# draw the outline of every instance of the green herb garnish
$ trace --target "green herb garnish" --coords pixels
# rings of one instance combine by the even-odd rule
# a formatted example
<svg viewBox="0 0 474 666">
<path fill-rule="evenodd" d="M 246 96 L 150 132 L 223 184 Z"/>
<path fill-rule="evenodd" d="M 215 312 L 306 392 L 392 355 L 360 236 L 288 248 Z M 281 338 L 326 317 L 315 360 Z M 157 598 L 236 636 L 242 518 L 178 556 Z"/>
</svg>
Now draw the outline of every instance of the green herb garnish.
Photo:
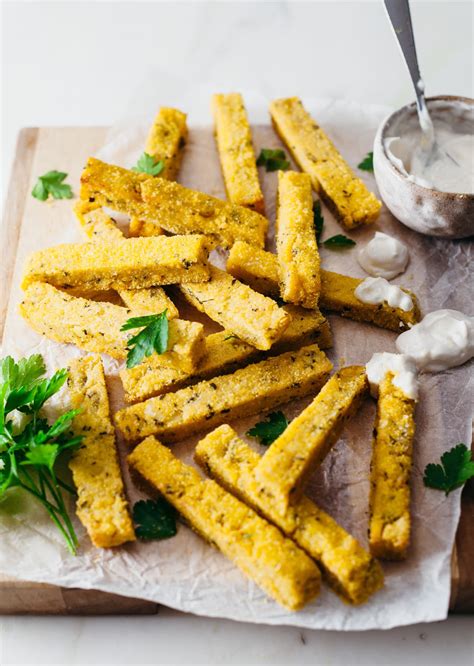
<svg viewBox="0 0 474 666">
<path fill-rule="evenodd" d="M 149 356 L 155 352 L 159 354 L 166 352 L 168 344 L 168 335 L 169 329 L 166 309 L 161 314 L 130 318 L 121 326 L 121 331 L 125 331 L 136 328 L 143 328 L 140 332 L 128 340 L 127 347 L 128 352 L 126 364 L 127 368 L 131 368 L 139 364 L 144 358 Z"/>
<path fill-rule="evenodd" d="M 41 201 L 46 201 L 50 195 L 55 199 L 69 199 L 73 197 L 73 194 L 71 186 L 63 182 L 68 175 L 67 173 L 52 170 L 39 177 L 31 193 L 33 197 L 34 197 Z"/>
<path fill-rule="evenodd" d="M 324 246 L 330 249 L 343 249 L 351 247 L 357 244 L 355 241 L 341 234 L 336 235 L 331 237 L 322 243 Z"/>
<path fill-rule="evenodd" d="M 64 413 L 51 425 L 39 412 L 46 401 L 62 387 L 67 377 L 66 369 L 57 371 L 50 379 L 44 378 L 46 370 L 41 355 L 34 355 L 16 362 L 8 356 L 0 360 L 0 501 L 10 488 L 21 488 L 37 500 L 44 508 L 64 538 L 71 553 L 75 555 L 78 541 L 63 496 L 63 490 L 75 495 L 74 490 L 57 476 L 57 463 L 64 452 L 77 448 L 82 440 L 82 436 L 73 436 L 69 429 L 79 410 L 71 410 Z"/>
<path fill-rule="evenodd" d="M 315 232 L 317 244 L 319 244 L 323 229 L 324 223 L 324 218 L 321 211 L 321 203 L 318 199 L 313 202 L 313 208 L 314 222 Z"/>
<path fill-rule="evenodd" d="M 149 175 L 156 176 L 160 174 L 164 168 L 164 161 L 155 160 L 153 156 L 145 152 L 140 156 L 137 162 L 136 166 L 132 167 L 132 171 L 149 174 Z"/>
<path fill-rule="evenodd" d="M 374 170 L 373 161 L 373 152 L 369 152 L 364 158 L 358 165 L 358 168 L 365 171 L 372 172 L 372 174 Z"/>
<path fill-rule="evenodd" d="M 147 540 L 158 539 L 165 539 L 176 535 L 177 531 L 176 522 L 176 513 L 174 508 L 163 498 L 155 500 L 141 500 L 135 503 L 133 510 L 133 519 L 138 525 L 135 531 L 138 538 Z"/>
<path fill-rule="evenodd" d="M 441 464 L 428 464 L 425 469 L 423 479 L 425 486 L 444 491 L 446 495 L 457 488 L 461 487 L 467 481 L 474 476 L 474 461 L 471 456 L 471 452 L 463 443 L 459 443 L 441 456 Z"/>
<path fill-rule="evenodd" d="M 290 166 L 289 161 L 287 161 L 285 152 L 281 149 L 267 149 L 263 148 L 257 160 L 257 166 L 264 166 L 267 172 L 273 172 L 279 170 L 287 170 Z"/>
<path fill-rule="evenodd" d="M 268 446 L 274 442 L 284 431 L 288 427 L 288 422 L 284 414 L 280 411 L 269 414 L 265 420 L 258 423 L 246 433 L 248 436 L 258 438 L 263 446 Z"/>
</svg>

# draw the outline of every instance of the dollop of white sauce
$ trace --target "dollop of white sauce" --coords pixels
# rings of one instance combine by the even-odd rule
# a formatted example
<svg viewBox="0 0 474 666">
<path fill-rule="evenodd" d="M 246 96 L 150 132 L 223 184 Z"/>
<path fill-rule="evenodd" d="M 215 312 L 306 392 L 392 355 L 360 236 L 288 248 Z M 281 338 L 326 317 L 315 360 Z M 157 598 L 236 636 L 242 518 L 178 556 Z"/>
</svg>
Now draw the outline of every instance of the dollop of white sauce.
<svg viewBox="0 0 474 666">
<path fill-rule="evenodd" d="M 474 356 L 474 318 L 454 310 L 442 309 L 428 314 L 417 324 L 397 337 L 396 346 L 398 351 L 411 357 L 419 369 L 431 372 L 439 372 L 463 364 Z"/>
<path fill-rule="evenodd" d="M 393 384 L 399 388 L 407 397 L 414 400 L 418 400 L 418 388 L 417 369 L 413 360 L 409 357 L 403 354 L 397 354 L 385 352 L 375 353 L 366 365 L 366 371 L 370 386 L 372 395 L 377 398 L 379 386 L 388 372 L 392 372 L 394 376 L 393 380 Z"/>
<path fill-rule="evenodd" d="M 371 275 L 377 277 L 381 277 L 389 280 L 404 272 L 408 263 L 409 255 L 407 247 L 399 240 L 384 233 L 377 231 L 371 241 L 359 251 L 357 258 L 359 263 L 364 270 Z"/>
<path fill-rule="evenodd" d="M 446 103 L 434 114 L 431 105 L 430 110 L 433 119 L 434 137 L 429 134 L 426 126 L 421 127 L 416 118 L 407 118 L 404 124 L 400 121 L 396 130 L 397 136 L 387 137 L 384 143 L 389 159 L 412 181 L 424 187 L 444 192 L 467 194 L 474 194 L 474 134 L 473 130 L 474 118 L 474 108 L 461 102 Z"/>
<path fill-rule="evenodd" d="M 413 302 L 411 296 L 405 292 L 397 285 L 392 285 L 385 279 L 381 277 L 370 277 L 364 279 L 357 287 L 354 292 L 355 295 L 361 302 L 369 304 L 380 304 L 386 301 L 389 306 L 400 309 L 407 312 L 413 309 Z"/>
</svg>

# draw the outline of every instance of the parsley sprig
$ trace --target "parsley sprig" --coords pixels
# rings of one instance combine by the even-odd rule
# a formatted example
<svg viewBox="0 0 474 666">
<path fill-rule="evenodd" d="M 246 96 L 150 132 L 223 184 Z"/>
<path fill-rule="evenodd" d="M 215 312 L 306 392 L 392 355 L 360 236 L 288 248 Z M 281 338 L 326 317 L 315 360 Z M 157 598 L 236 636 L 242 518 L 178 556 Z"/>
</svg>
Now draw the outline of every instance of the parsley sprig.
<svg viewBox="0 0 474 666">
<path fill-rule="evenodd" d="M 441 464 L 428 464 L 425 469 L 423 479 L 425 486 L 444 491 L 447 496 L 452 491 L 462 486 L 467 481 L 474 476 L 474 461 L 468 448 L 463 443 L 459 443 L 441 456 Z"/>
<path fill-rule="evenodd" d="M 288 421 L 282 411 L 277 411 L 269 414 L 265 420 L 258 423 L 246 433 L 249 436 L 259 439 L 261 444 L 265 446 L 268 446 L 274 442 L 284 431 L 288 425 Z"/>
<path fill-rule="evenodd" d="M 55 199 L 69 199 L 73 197 L 72 189 L 70 185 L 63 182 L 68 175 L 67 173 L 54 170 L 52 170 L 39 177 L 31 193 L 33 197 L 34 197 L 41 201 L 46 201 L 50 195 Z"/>
<path fill-rule="evenodd" d="M 164 168 L 164 161 L 160 160 L 156 160 L 153 156 L 145 152 L 139 157 L 136 166 L 132 167 L 132 171 L 149 174 L 149 175 L 156 176 L 162 172 Z"/>
<path fill-rule="evenodd" d="M 176 535 L 177 531 L 176 522 L 176 512 L 173 506 L 168 503 L 163 497 L 156 500 L 141 500 L 135 503 L 133 510 L 133 519 L 137 526 L 135 530 L 137 537 L 144 540 L 161 539 L 169 538 Z"/>
<path fill-rule="evenodd" d="M 68 431 L 79 410 L 71 410 L 64 413 L 51 425 L 41 414 L 41 409 L 46 401 L 60 389 L 66 380 L 67 370 L 58 370 L 51 378 L 43 378 L 46 370 L 41 355 L 34 355 L 16 362 L 10 355 L 0 360 L 0 501 L 11 488 L 20 488 L 36 499 L 44 508 L 64 538 L 71 553 L 75 554 L 78 541 L 63 496 L 63 490 L 75 495 L 75 490 L 57 476 L 57 464 L 63 453 L 76 448 L 82 440 L 82 436 L 74 436 Z"/>
<path fill-rule="evenodd" d="M 257 166 L 264 166 L 267 172 L 273 172 L 279 170 L 287 171 L 290 165 L 285 153 L 282 149 L 269 149 L 263 148 L 260 153 L 256 162 Z"/>
<path fill-rule="evenodd" d="M 373 152 L 369 152 L 358 165 L 358 168 L 365 171 L 372 172 L 372 174 L 374 170 L 373 159 Z"/>
<path fill-rule="evenodd" d="M 126 364 L 128 368 L 132 368 L 139 364 L 144 358 L 150 356 L 155 352 L 159 354 L 166 352 L 168 344 L 168 337 L 169 331 L 167 315 L 166 308 L 162 313 L 154 315 L 149 315 L 131 318 L 126 321 L 121 328 L 121 332 L 137 328 L 142 328 L 142 330 L 128 340 L 127 349 L 128 351 Z"/>
</svg>

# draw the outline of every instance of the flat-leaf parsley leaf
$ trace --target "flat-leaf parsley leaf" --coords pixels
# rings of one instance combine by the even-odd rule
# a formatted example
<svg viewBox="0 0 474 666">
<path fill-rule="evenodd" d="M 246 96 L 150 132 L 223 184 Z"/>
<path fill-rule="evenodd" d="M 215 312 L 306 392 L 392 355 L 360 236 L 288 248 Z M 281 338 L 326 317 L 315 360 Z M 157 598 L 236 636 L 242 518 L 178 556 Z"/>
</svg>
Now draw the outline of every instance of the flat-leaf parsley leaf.
<svg viewBox="0 0 474 666">
<path fill-rule="evenodd" d="M 372 174 L 374 170 L 373 161 L 373 152 L 369 152 L 364 158 L 358 165 L 358 168 L 365 171 L 372 172 Z"/>
<path fill-rule="evenodd" d="M 169 326 L 168 328 L 167 310 L 165 310 L 160 314 L 129 318 L 121 328 L 121 332 L 136 328 L 142 328 L 142 330 L 128 340 L 127 347 L 128 352 L 127 357 L 127 368 L 131 368 L 137 365 L 146 357 L 150 356 L 155 352 L 159 354 L 166 352 L 168 344 L 168 340 Z"/>
<path fill-rule="evenodd" d="M 343 249 L 351 247 L 357 244 L 355 241 L 341 234 L 336 235 L 331 237 L 322 243 L 324 246 L 330 249 Z"/>
<path fill-rule="evenodd" d="M 446 495 L 457 488 L 461 487 L 468 480 L 474 476 L 474 461 L 471 456 L 471 451 L 462 443 L 460 443 L 441 456 L 441 464 L 428 464 L 425 469 L 423 481 L 426 486 L 432 488 L 444 491 Z"/>
<path fill-rule="evenodd" d="M 156 160 L 153 156 L 145 152 L 140 156 L 137 162 L 136 166 L 132 167 L 132 171 L 149 174 L 149 175 L 156 176 L 160 174 L 164 168 L 164 161 L 160 160 Z"/>
<path fill-rule="evenodd" d="M 263 446 L 268 446 L 274 442 L 284 431 L 288 427 L 288 422 L 285 416 L 280 410 L 269 414 L 265 420 L 258 423 L 247 432 L 247 436 L 258 438 Z"/>
<path fill-rule="evenodd" d="M 46 201 L 50 195 L 55 199 L 69 199 L 73 197 L 73 194 L 71 186 L 63 182 L 68 175 L 67 173 L 54 170 L 52 170 L 41 176 L 40 176 L 31 193 L 33 197 L 34 197 L 41 201 Z"/>
<path fill-rule="evenodd" d="M 141 500 L 135 503 L 133 510 L 133 521 L 138 524 L 135 531 L 138 538 L 148 540 L 169 538 L 177 534 L 176 519 L 176 514 L 174 509 L 163 497 L 156 500 Z"/>
<path fill-rule="evenodd" d="M 287 170 L 290 166 L 289 160 L 287 161 L 285 152 L 281 149 L 268 149 L 264 148 L 261 151 L 256 163 L 259 166 L 264 166 L 267 172 L 271 172 L 279 170 Z"/>
</svg>

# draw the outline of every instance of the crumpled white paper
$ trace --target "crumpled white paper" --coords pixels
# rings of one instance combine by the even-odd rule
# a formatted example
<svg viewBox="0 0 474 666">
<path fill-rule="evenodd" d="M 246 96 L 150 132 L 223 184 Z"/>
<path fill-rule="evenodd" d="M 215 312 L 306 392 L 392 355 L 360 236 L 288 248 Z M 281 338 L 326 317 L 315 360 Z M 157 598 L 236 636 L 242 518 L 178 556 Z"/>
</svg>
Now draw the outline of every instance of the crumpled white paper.
<svg viewBox="0 0 474 666">
<path fill-rule="evenodd" d="M 20 494 L 12 493 L 0 506 L 0 572 L 20 578 L 82 588 L 92 588 L 150 600 L 196 614 L 262 623 L 344 630 L 384 628 L 443 619 L 447 614 L 450 590 L 450 559 L 459 513 L 460 490 L 445 497 L 443 493 L 425 488 L 422 482 L 424 466 L 461 441 L 470 442 L 472 391 L 472 364 L 436 375 L 422 375 L 412 480 L 413 537 L 409 557 L 405 562 L 384 564 L 386 587 L 360 608 L 346 605 L 324 585 L 320 596 L 302 611 L 291 614 L 272 601 L 220 554 L 182 524 L 176 537 L 162 542 L 137 543 L 113 550 L 93 549 L 81 525 L 76 521 L 81 547 L 78 557 L 71 557 L 43 511 Z M 472 258 L 472 246 L 466 241 L 447 241 L 424 237 L 400 225 L 385 208 L 377 224 L 352 234 L 359 247 L 368 241 L 378 228 L 406 242 L 410 251 L 409 269 L 395 281 L 416 291 L 424 313 L 440 308 L 469 309 L 469 262 Z M 307 493 L 366 545 L 367 538 L 370 449 L 375 406 L 369 399 L 350 423 L 319 471 L 313 475 Z M 304 102 L 354 168 L 371 148 L 376 129 L 388 109 L 339 101 Z M 330 315 L 335 344 L 329 355 L 336 367 L 353 363 L 365 363 L 375 351 L 394 351 L 396 334 Z M 211 128 L 197 128 L 190 117 L 190 139 L 179 180 L 184 184 L 224 198 L 224 190 Z M 8 314 L 4 350 L 17 356 L 42 352 L 50 369 L 63 366 L 71 356 L 81 353 L 71 346 L 54 344 L 30 331 L 16 313 L 18 296 L 16 286 Z M 110 142 L 99 152 L 99 157 L 130 167 L 142 151 L 146 129 L 158 104 L 176 104 L 176 100 L 158 99 L 147 119 L 139 127 L 126 123 L 110 134 Z M 39 247 L 54 242 L 80 241 L 81 235 L 71 214 L 50 239 L 44 239 L 44 231 L 31 224 L 20 240 L 20 256 L 22 243 Z M 323 267 L 356 276 L 365 276 L 355 259 L 356 250 L 333 252 L 321 248 Z M 269 124 L 254 126 L 255 148 L 281 146 Z M 251 92 L 245 95 L 252 123 L 265 122 L 267 103 Z M 106 360 L 113 410 L 122 405 L 116 362 Z M 276 174 L 262 174 L 268 218 L 274 220 Z M 190 462 L 197 438 L 174 445 L 173 452 Z M 343 231 L 324 206 L 325 238 Z M 286 415 L 292 419 L 311 398 L 282 407 Z M 193 99 L 202 120 L 211 90 Z M 260 417 L 253 417 L 232 424 L 242 435 Z M 139 497 L 123 467 L 131 502 Z M 359 172 L 370 188 L 376 190 L 373 175 Z M 67 405 L 67 396 L 63 393 L 53 408 Z M 223 255 L 215 252 L 214 260 L 222 266 Z M 123 442 L 118 439 L 123 462 L 126 452 Z"/>
</svg>

